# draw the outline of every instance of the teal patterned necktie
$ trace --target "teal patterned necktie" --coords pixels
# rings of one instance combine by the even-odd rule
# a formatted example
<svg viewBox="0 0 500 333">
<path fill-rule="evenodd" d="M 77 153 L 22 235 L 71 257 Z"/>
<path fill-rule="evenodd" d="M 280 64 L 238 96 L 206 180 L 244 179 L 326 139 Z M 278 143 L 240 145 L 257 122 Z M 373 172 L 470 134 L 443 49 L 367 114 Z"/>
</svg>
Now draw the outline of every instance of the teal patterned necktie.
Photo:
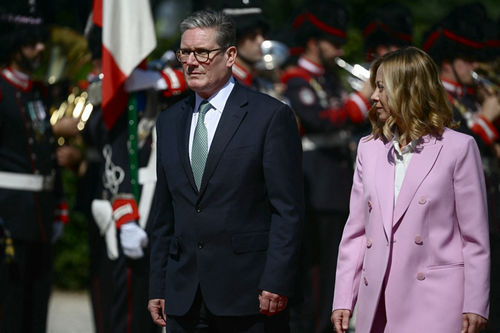
<svg viewBox="0 0 500 333">
<path fill-rule="evenodd" d="M 199 107 L 199 113 L 197 123 L 194 134 L 192 146 L 191 157 L 191 164 L 195 182 L 199 191 L 201 184 L 201 182 L 205 166 L 208 153 L 208 140 L 207 129 L 204 123 L 205 116 L 208 110 L 212 107 L 210 103 L 206 100 L 203 100 Z"/>
</svg>

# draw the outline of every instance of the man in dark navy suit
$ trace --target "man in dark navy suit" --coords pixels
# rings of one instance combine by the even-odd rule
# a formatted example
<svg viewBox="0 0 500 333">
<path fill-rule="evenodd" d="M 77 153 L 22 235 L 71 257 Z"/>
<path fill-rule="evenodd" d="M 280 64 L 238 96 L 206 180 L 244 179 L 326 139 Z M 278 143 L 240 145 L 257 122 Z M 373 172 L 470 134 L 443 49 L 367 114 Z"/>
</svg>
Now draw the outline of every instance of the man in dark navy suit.
<svg viewBox="0 0 500 333">
<path fill-rule="evenodd" d="M 167 327 L 167 332 L 289 332 L 287 302 L 293 288 L 297 268 L 303 210 L 303 191 L 301 161 L 301 144 L 295 118 L 289 107 L 273 98 L 238 85 L 232 76 L 232 69 L 236 56 L 234 23 L 224 14 L 201 10 L 181 22 L 182 39 L 177 56 L 182 65 L 188 86 L 195 93 L 161 113 L 157 122 L 158 143 L 157 154 L 157 198 L 153 209 L 154 223 L 151 235 L 151 265 L 149 310 L 156 324 Z"/>
</svg>

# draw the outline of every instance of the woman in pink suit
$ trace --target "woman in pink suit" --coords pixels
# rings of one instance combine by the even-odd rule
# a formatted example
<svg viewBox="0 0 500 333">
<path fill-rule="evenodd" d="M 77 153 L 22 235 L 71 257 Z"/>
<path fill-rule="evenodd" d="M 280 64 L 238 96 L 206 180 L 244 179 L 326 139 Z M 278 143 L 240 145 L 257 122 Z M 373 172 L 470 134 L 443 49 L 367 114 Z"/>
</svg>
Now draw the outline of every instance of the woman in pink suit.
<svg viewBox="0 0 500 333">
<path fill-rule="evenodd" d="M 371 71 L 374 105 L 370 111 L 372 134 L 360 140 L 355 173 L 350 202 L 350 215 L 346 224 L 339 250 L 332 318 L 336 332 L 346 332 L 350 315 L 357 303 L 356 333 L 421 333 L 477 333 L 486 325 L 489 308 L 489 246 L 485 187 L 480 157 L 474 138 L 453 130 L 452 113 L 435 64 L 426 53 L 413 47 L 390 53 L 374 62 Z"/>
</svg>

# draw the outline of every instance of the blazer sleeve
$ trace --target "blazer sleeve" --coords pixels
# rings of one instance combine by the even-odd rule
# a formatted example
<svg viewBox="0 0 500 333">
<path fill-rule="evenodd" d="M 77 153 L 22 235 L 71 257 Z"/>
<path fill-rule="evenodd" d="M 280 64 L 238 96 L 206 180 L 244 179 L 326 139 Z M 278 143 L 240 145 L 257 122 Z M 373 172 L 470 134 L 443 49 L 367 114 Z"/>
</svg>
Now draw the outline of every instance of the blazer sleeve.
<svg viewBox="0 0 500 333">
<path fill-rule="evenodd" d="M 366 247 L 365 224 L 367 211 L 364 202 L 363 169 L 363 149 L 365 145 L 362 138 L 358 145 L 358 149 L 356 161 L 356 165 L 350 199 L 350 213 L 344 229 L 339 249 L 337 265 L 335 285 L 333 305 L 333 310 L 340 309 L 347 309 L 352 312 L 357 299 L 361 274 L 362 264 Z"/>
<path fill-rule="evenodd" d="M 153 207 L 151 211 L 154 212 L 152 227 L 150 233 L 151 246 L 150 253 L 150 272 L 149 295 L 149 299 L 163 299 L 165 296 L 165 276 L 171 236 L 174 232 L 174 218 L 172 200 L 168 185 L 168 181 L 163 169 L 161 156 L 162 148 L 161 143 L 164 141 L 162 135 L 164 131 L 161 126 L 160 117 L 157 123 L 157 133 L 158 137 L 157 144 L 157 180 Z"/>
<path fill-rule="evenodd" d="M 292 292 L 298 266 L 301 230 L 304 212 L 302 154 L 301 143 L 295 118 L 289 107 L 280 103 L 268 125 L 264 144 L 263 159 L 263 168 L 266 186 L 271 208 L 271 221 L 266 262 L 259 284 L 259 289 L 283 295 L 290 296 Z"/>
<path fill-rule="evenodd" d="M 475 313 L 487 318 L 489 310 L 490 262 L 487 204 L 484 176 L 478 147 L 473 138 L 469 137 L 462 153 L 458 154 L 454 172 L 454 184 L 456 213 L 463 242 L 463 249 L 465 280 L 463 313 Z"/>
</svg>

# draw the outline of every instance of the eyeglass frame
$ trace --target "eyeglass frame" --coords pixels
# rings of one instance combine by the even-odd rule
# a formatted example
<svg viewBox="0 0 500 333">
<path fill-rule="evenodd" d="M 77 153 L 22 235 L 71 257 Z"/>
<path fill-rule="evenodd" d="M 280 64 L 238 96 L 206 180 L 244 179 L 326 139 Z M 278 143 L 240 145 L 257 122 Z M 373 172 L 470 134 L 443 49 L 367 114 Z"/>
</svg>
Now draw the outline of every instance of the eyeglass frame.
<svg viewBox="0 0 500 333">
<path fill-rule="evenodd" d="M 210 57 L 210 53 L 217 51 L 225 50 L 228 48 L 226 47 L 220 47 L 213 49 L 209 50 L 203 49 L 196 49 L 192 50 L 186 49 L 179 49 L 175 51 L 175 53 L 177 60 L 181 63 L 186 62 L 189 57 L 189 56 L 192 52 L 196 60 L 200 63 L 208 63 L 214 59 Z M 206 52 L 207 54 L 207 58 L 205 61 L 201 61 L 198 59 L 199 53 L 197 56 L 197 52 Z M 189 52 L 185 55 L 187 56 L 185 60 L 183 62 L 181 59 L 182 53 L 180 52 Z"/>
</svg>

